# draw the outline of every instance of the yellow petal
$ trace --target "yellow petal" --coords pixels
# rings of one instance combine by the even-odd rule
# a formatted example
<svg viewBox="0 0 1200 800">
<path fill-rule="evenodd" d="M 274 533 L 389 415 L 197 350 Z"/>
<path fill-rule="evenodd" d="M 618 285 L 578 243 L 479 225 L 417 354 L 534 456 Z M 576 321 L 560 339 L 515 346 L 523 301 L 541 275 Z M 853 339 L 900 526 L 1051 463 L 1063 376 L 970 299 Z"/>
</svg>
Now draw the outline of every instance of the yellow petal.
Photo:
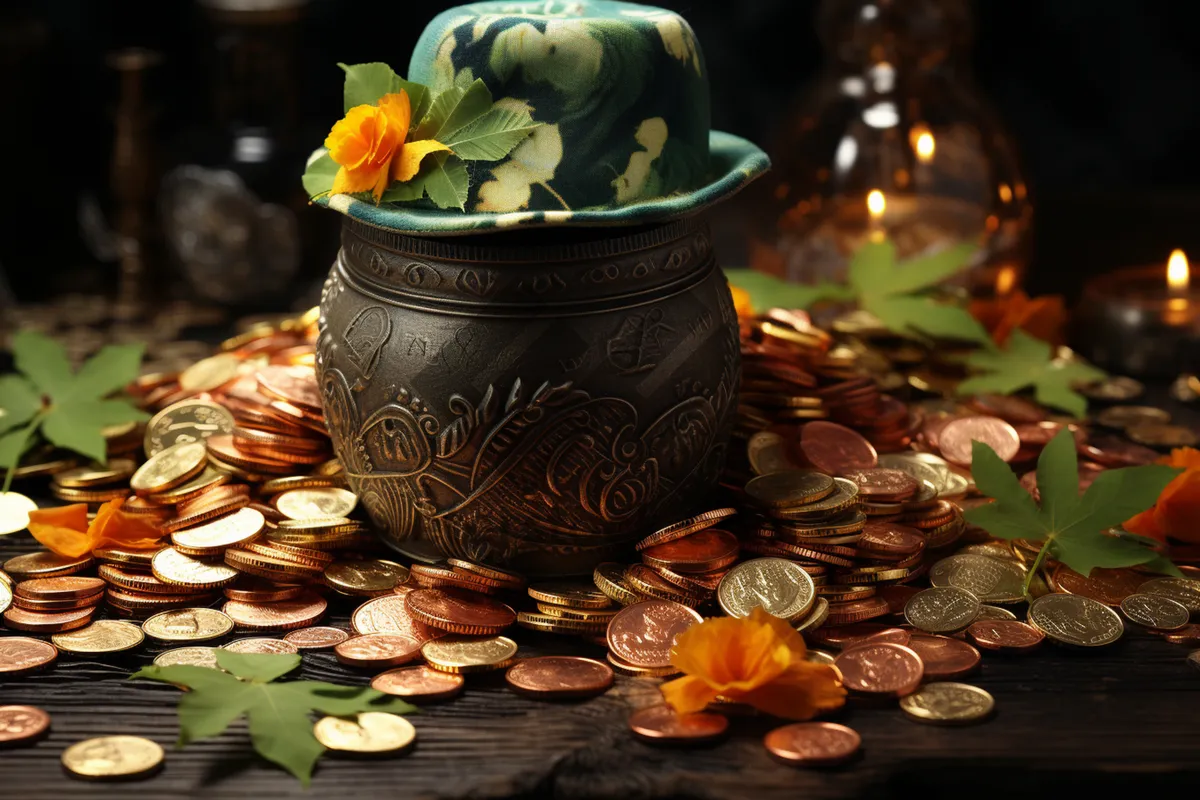
<svg viewBox="0 0 1200 800">
<path fill-rule="evenodd" d="M 386 179 L 387 173 L 387 168 L 373 168 L 368 166 L 360 169 L 350 170 L 345 167 L 341 167 L 335 176 L 331 192 L 335 194 L 342 193 L 355 193 L 369 191 L 373 191 L 380 179 L 381 175 Z"/>
<path fill-rule="evenodd" d="M 364 104 L 351 108 L 344 118 L 335 123 L 324 143 L 330 154 L 331 159 L 339 164 L 352 169 L 361 165 L 369 155 L 380 111 L 376 107 Z"/>
<path fill-rule="evenodd" d="M 450 151 L 450 148 L 443 144 L 434 140 L 422 140 L 407 143 L 401 148 L 398 157 L 393 159 L 391 167 L 392 180 L 406 182 L 412 179 L 419 170 L 421 162 L 425 156 L 433 152 Z"/>
<path fill-rule="evenodd" d="M 39 543 L 58 555 L 76 558 L 90 552 L 86 531 L 88 526 L 87 513 L 87 505 L 82 503 L 46 509 L 39 509 L 30 513 L 29 531 Z"/>
<path fill-rule="evenodd" d="M 411 122 L 411 101 L 405 90 L 401 89 L 399 92 L 386 94 L 378 101 L 378 108 L 387 116 L 389 127 L 394 127 L 398 134 L 397 147 L 405 143 L 407 135 Z"/>
<path fill-rule="evenodd" d="M 117 547 L 124 550 L 143 550 L 157 548 L 162 533 L 153 523 L 138 515 L 128 513 L 121 508 L 125 499 L 117 499 L 108 502 L 101 507 L 88 529 L 88 534 L 91 550 L 104 547 Z"/>
<path fill-rule="evenodd" d="M 835 670 L 828 665 L 805 662 L 800 662 L 792 665 L 788 670 L 771 682 L 745 693 L 722 694 L 732 699 L 747 703 L 762 711 L 779 717 L 802 720 L 810 719 L 819 712 L 840 708 L 844 703 L 846 693 Z"/>
<path fill-rule="evenodd" d="M 700 678 L 692 676 L 685 676 L 663 684 L 660 688 L 661 693 L 668 704 L 679 714 L 691 713 L 703 710 L 709 703 L 716 699 L 718 693 Z"/>
</svg>

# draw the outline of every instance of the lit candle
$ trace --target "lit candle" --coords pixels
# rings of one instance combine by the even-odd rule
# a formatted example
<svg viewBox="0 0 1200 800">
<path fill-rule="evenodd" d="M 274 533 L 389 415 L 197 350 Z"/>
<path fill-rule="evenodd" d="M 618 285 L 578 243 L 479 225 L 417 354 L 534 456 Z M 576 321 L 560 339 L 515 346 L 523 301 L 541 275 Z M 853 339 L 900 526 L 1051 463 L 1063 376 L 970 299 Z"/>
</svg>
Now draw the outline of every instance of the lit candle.
<svg viewBox="0 0 1200 800">
<path fill-rule="evenodd" d="M 866 201 L 870 225 L 870 232 L 869 237 L 872 242 L 882 242 L 886 235 L 881 224 L 887 205 L 885 195 L 881 190 L 873 189 L 868 193 Z"/>
<path fill-rule="evenodd" d="M 1191 287 L 1188 261 L 1183 251 L 1176 248 L 1171 254 L 1165 268 L 1161 265 L 1117 269 L 1087 282 L 1075 319 L 1075 340 L 1079 350 L 1100 366 L 1129 375 L 1141 376 L 1172 377 L 1195 369 L 1200 362 L 1200 299 Z"/>
</svg>

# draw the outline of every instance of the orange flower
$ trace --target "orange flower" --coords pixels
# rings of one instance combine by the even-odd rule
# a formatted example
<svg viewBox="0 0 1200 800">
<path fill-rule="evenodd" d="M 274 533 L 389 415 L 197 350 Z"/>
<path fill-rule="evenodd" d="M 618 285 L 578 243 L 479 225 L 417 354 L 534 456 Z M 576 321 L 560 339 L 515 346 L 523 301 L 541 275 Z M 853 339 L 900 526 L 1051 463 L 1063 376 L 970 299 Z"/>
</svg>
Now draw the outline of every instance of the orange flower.
<svg viewBox="0 0 1200 800">
<path fill-rule="evenodd" d="M 736 314 L 739 320 L 748 320 L 754 317 L 754 312 L 749 292 L 736 286 L 731 285 L 730 289 Z"/>
<path fill-rule="evenodd" d="M 103 547 L 117 547 L 128 550 L 140 550 L 157 548 L 162 534 L 158 528 L 140 516 L 128 513 L 120 509 L 125 499 L 114 499 L 102 505 L 93 521 L 87 522 L 87 504 L 75 504 L 61 507 L 37 510 L 30 513 L 29 532 L 43 545 L 56 554 L 76 558 Z"/>
<path fill-rule="evenodd" d="M 1130 532 L 1164 541 L 1169 538 L 1200 545 L 1200 526 L 1196 525 L 1200 517 L 1200 451 L 1192 448 L 1180 448 L 1172 451 L 1171 456 L 1160 459 L 1160 463 L 1185 469 L 1163 489 L 1154 507 L 1137 515 L 1125 523 L 1124 527 Z"/>
<path fill-rule="evenodd" d="M 840 707 L 846 694 L 837 671 L 829 666 L 807 661 L 804 639 L 786 622 L 757 607 L 747 619 L 719 618 L 707 620 L 680 634 L 672 651 L 672 664 L 685 673 L 684 677 L 666 683 L 661 688 L 664 699 L 680 714 L 699 711 L 719 697 L 749 704 L 767 713 L 791 719 L 809 719 L 819 712 Z"/>
<path fill-rule="evenodd" d="M 332 186 L 332 193 L 352 193 L 371 191 L 377 203 L 392 181 L 407 182 L 415 176 L 424 157 L 433 152 L 451 150 L 447 146 L 434 140 L 407 141 L 412 114 L 409 96 L 402 90 L 382 96 L 376 105 L 361 105 L 353 107 L 333 127 L 324 143 L 333 161 L 340 165 Z"/>
<path fill-rule="evenodd" d="M 1019 328 L 1033 336 L 1055 344 L 1062 343 L 1066 312 L 1063 299 L 1059 294 L 1031 298 L 1023 291 L 1018 289 L 996 300 L 977 300 L 970 303 L 969 312 L 978 319 L 989 332 L 996 343 L 1002 345 L 1007 341 L 1013 330 Z"/>
</svg>

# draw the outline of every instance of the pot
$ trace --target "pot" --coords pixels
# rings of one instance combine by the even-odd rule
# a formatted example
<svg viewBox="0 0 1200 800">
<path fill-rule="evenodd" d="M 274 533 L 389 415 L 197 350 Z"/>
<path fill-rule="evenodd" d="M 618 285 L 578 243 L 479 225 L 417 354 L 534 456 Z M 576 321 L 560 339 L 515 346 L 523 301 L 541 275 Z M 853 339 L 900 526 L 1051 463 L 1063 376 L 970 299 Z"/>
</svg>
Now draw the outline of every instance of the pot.
<svg viewBox="0 0 1200 800">
<path fill-rule="evenodd" d="M 438 239 L 403 235 L 348 218 L 343 223 L 341 249 L 322 292 L 317 368 L 328 427 L 349 482 L 388 545 L 417 560 L 454 557 L 540 576 L 586 574 L 598 563 L 627 555 L 633 541 L 700 508 L 722 469 L 735 411 L 740 368 L 737 320 L 725 278 L 715 262 L 707 225 L 692 218 L 645 228 L 543 230 Z"/>
</svg>

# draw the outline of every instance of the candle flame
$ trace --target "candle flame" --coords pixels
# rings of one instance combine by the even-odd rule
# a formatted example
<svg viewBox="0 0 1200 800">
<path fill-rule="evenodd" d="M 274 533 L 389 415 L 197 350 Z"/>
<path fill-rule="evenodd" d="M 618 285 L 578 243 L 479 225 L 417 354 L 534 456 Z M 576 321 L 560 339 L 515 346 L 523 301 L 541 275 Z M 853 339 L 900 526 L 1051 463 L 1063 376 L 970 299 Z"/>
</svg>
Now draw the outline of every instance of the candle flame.
<svg viewBox="0 0 1200 800">
<path fill-rule="evenodd" d="M 1167 265 L 1167 282 L 1171 293 L 1183 293 L 1187 291 L 1190 280 L 1190 274 L 1189 265 L 1185 253 L 1180 249 L 1174 249 L 1170 255 Z"/>
<path fill-rule="evenodd" d="M 918 135 L 915 148 L 916 154 L 919 160 L 923 163 L 927 163 L 932 160 L 935 150 L 935 140 L 932 133 L 926 131 Z"/>
<path fill-rule="evenodd" d="M 1016 280 L 1016 276 L 1015 269 L 1011 266 L 1003 266 L 997 274 L 996 283 L 996 294 L 1002 296 L 1009 294 L 1014 288 Z"/>
<path fill-rule="evenodd" d="M 886 200 L 882 191 L 876 189 L 870 191 L 867 197 L 867 209 L 872 218 L 876 220 L 882 216 L 886 208 Z"/>
</svg>

